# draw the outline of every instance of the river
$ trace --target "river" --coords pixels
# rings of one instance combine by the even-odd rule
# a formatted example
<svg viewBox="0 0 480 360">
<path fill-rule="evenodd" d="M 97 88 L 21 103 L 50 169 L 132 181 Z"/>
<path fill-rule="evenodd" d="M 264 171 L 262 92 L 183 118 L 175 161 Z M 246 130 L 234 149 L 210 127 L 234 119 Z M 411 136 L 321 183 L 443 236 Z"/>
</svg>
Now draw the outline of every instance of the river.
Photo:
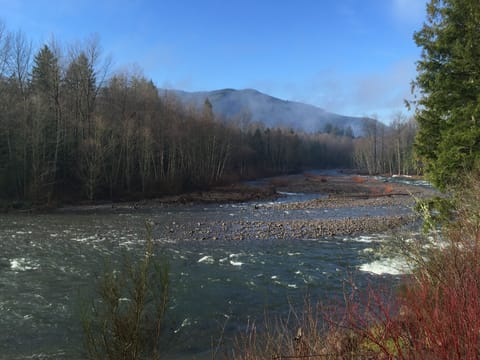
<svg viewBox="0 0 480 360">
<path fill-rule="evenodd" d="M 145 221 L 153 222 L 156 252 L 169 261 L 171 268 L 172 297 L 169 306 L 169 344 L 166 354 L 168 359 L 211 359 L 212 344 L 223 335 L 227 347 L 233 337 L 252 320 L 263 321 L 266 312 L 272 317 L 288 313 L 291 304 L 302 304 L 307 294 L 315 300 L 332 301 L 342 296 L 345 279 L 354 278 L 357 283 L 364 284 L 368 281 L 391 281 L 398 278 L 401 273 L 392 262 L 378 257 L 378 250 L 388 239 L 387 235 L 375 234 L 367 236 L 307 239 L 303 238 L 258 240 L 254 238 L 237 241 L 225 238 L 201 241 L 175 238 L 175 226 L 199 227 L 208 220 L 287 216 L 252 210 L 252 204 L 172 206 L 148 210 L 96 211 L 68 212 L 34 215 L 14 213 L 1 215 L 0 221 L 0 359 L 84 359 L 79 309 L 83 299 L 92 296 L 95 280 L 107 263 L 117 266 L 126 254 L 137 258 L 144 249 Z M 341 209 L 321 215 L 336 217 L 373 209 Z M 311 198 L 304 194 L 287 194 L 280 201 L 296 201 Z M 165 236 L 155 230 L 163 226 L 172 227 L 171 236 Z M 387 209 L 406 213 L 406 209 Z M 298 212 L 290 216 L 303 216 Z"/>
</svg>

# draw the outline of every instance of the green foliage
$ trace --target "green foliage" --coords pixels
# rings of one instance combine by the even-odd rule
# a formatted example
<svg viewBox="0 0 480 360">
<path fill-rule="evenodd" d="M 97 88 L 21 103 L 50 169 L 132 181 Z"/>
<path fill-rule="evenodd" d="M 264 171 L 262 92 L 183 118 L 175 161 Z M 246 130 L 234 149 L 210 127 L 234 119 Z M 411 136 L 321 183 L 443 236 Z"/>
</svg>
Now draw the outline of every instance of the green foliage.
<svg viewBox="0 0 480 360">
<path fill-rule="evenodd" d="M 131 360 L 138 359 L 159 359 L 160 349 L 160 341 L 163 334 L 163 325 L 169 297 L 169 267 L 167 263 L 161 263 L 154 257 L 151 230 L 147 225 L 147 244 L 143 258 L 135 262 L 126 258 L 121 269 L 116 270 L 107 268 L 99 280 L 97 291 L 99 298 L 94 300 L 90 306 L 82 309 L 82 323 L 84 334 L 85 346 L 89 359 Z"/>
<path fill-rule="evenodd" d="M 32 71 L 32 87 L 35 93 L 39 96 L 43 96 L 52 99 L 58 85 L 59 77 L 59 67 L 57 58 L 50 48 L 46 45 L 45 45 L 34 58 L 34 65 Z"/>
<path fill-rule="evenodd" d="M 370 332 L 369 337 L 365 337 L 359 344 L 359 353 L 366 353 L 380 357 L 382 353 L 386 353 L 391 354 L 396 357 L 398 357 L 402 350 L 407 349 L 407 344 L 405 340 L 401 338 L 397 339 L 392 336 L 385 336 L 385 329 L 381 326 L 376 325 L 367 330 Z"/>
<path fill-rule="evenodd" d="M 422 29 L 415 34 L 414 38 L 417 45 L 422 48 L 421 58 L 417 63 L 418 74 L 414 84 L 419 93 L 416 111 L 416 117 L 419 124 L 419 131 L 416 141 L 416 152 L 424 162 L 427 174 L 432 182 L 442 190 L 458 185 L 459 177 L 472 170 L 480 157 L 480 71 L 480 3 L 476 0 L 431 0 L 427 8 L 427 20 Z"/>
<path fill-rule="evenodd" d="M 36 201 L 50 201 L 57 175 L 61 127 L 59 83 L 60 79 L 60 74 L 59 59 L 46 44 L 34 58 L 34 65 L 32 71 L 32 80 L 31 84 L 32 96 L 32 112 L 31 116 L 28 153 L 31 163 L 31 172 L 30 177 L 31 181 L 30 192 L 30 196 Z"/>
<path fill-rule="evenodd" d="M 455 200 L 437 196 L 426 200 L 418 200 L 415 206 L 415 211 L 420 215 L 423 222 L 423 229 L 426 234 L 430 231 L 435 231 L 439 226 L 446 225 L 454 219 L 454 201 Z"/>
</svg>

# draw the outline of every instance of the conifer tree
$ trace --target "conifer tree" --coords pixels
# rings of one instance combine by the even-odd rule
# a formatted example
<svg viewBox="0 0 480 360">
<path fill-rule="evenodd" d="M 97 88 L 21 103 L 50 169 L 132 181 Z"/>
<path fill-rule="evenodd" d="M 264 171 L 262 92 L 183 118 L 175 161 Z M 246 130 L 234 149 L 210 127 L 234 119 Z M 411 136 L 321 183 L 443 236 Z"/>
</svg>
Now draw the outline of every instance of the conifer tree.
<svg viewBox="0 0 480 360">
<path fill-rule="evenodd" d="M 476 0 L 431 0 L 427 6 L 427 20 L 420 31 L 416 32 L 414 36 L 415 42 L 422 50 L 421 58 L 416 65 L 418 73 L 414 85 L 418 90 L 419 98 L 416 104 L 416 115 L 419 126 L 419 131 L 416 141 L 416 151 L 424 163 L 428 177 L 436 186 L 443 190 L 458 184 L 458 179 L 478 165 L 480 158 L 480 2 Z"/>
<path fill-rule="evenodd" d="M 60 74 L 58 59 L 46 44 L 34 58 L 34 65 L 32 71 L 32 80 L 31 84 L 33 97 L 34 111 L 32 126 L 32 135 L 30 140 L 32 165 L 32 174 L 33 178 L 32 187 L 33 195 L 37 200 L 41 193 L 46 194 L 49 201 L 52 194 L 56 179 L 58 160 L 62 130 L 61 119 L 60 96 L 59 92 Z"/>
</svg>

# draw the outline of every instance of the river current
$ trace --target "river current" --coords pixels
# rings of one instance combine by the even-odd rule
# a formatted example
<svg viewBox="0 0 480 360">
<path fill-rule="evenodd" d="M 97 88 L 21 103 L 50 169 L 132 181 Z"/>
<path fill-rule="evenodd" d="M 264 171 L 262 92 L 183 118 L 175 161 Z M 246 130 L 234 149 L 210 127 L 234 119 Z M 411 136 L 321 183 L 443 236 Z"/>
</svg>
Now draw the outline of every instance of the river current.
<svg viewBox="0 0 480 360">
<path fill-rule="evenodd" d="M 344 281 L 352 278 L 361 285 L 369 281 L 390 281 L 399 277 L 402 272 L 393 259 L 379 258 L 378 250 L 389 238 L 385 235 L 375 234 L 367 236 L 308 239 L 268 240 L 248 239 L 240 241 L 226 240 L 191 241 L 156 235 L 155 228 L 166 223 L 200 224 L 212 217 L 223 218 L 245 216 L 251 212 L 252 204 L 181 206 L 147 211 L 127 210 L 116 213 L 91 211 L 78 213 L 68 212 L 36 215 L 8 214 L 0 216 L 0 359 L 84 359 L 79 311 L 84 299 L 92 296 L 96 278 L 108 264 L 117 266 L 127 254 L 132 257 L 139 257 L 144 250 L 145 221 L 154 223 L 155 252 L 170 263 L 171 271 L 172 294 L 168 314 L 169 341 L 166 350 L 167 359 L 211 359 L 211 350 L 218 339 L 223 338 L 227 346 L 235 334 L 244 330 L 249 321 L 262 321 L 267 313 L 271 316 L 286 315 L 292 304 L 301 305 L 307 295 L 315 300 L 334 301 L 341 298 L 344 290 Z M 296 201 L 295 194 L 284 194 L 292 201 Z M 304 200 L 306 195 L 300 194 L 298 200 Z M 330 216 L 339 217 L 338 213 L 333 212 Z"/>
</svg>

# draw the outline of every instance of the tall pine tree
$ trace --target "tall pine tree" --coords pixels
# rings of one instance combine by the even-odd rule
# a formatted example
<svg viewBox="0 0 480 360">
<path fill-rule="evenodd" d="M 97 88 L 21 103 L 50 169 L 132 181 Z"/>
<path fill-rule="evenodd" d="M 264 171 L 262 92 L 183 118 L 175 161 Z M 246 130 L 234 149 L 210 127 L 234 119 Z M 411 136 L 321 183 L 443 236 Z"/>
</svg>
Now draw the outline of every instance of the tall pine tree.
<svg viewBox="0 0 480 360">
<path fill-rule="evenodd" d="M 46 44 L 34 58 L 34 65 L 32 71 L 32 78 L 31 85 L 33 97 L 34 111 L 31 132 L 30 144 L 31 148 L 32 178 L 32 189 L 33 197 L 37 200 L 44 200 L 40 198 L 46 194 L 48 202 L 52 195 L 56 183 L 58 162 L 61 141 L 62 119 L 60 101 L 60 70 L 57 57 Z"/>
<path fill-rule="evenodd" d="M 444 190 L 458 184 L 461 177 L 478 165 L 480 158 L 480 2 L 476 0 L 431 0 L 427 6 L 427 20 L 420 31 L 414 34 L 415 43 L 422 49 L 421 59 L 417 63 L 418 74 L 414 84 L 419 91 L 419 99 L 417 103 L 416 114 L 419 126 L 419 130 L 416 141 L 416 151 L 424 162 L 427 176 L 439 188 Z"/>
</svg>

